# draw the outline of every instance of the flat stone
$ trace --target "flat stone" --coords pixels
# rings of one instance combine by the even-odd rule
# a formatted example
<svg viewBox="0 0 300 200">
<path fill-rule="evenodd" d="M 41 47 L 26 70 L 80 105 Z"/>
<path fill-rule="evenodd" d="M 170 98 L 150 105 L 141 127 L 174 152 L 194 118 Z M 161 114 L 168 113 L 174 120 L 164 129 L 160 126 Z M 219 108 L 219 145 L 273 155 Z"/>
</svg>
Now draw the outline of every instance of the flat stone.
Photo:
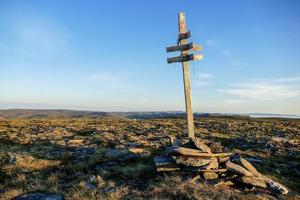
<svg viewBox="0 0 300 200">
<path fill-rule="evenodd" d="M 31 194 L 26 194 L 16 197 L 15 200 L 62 200 L 64 199 L 62 195 L 58 194 L 42 193 L 29 193 Z"/>
<path fill-rule="evenodd" d="M 181 156 L 175 156 L 174 159 L 175 159 L 177 164 L 186 166 L 191 167 L 198 167 L 203 166 L 211 162 L 211 160 L 206 158 L 197 157 Z"/>
<path fill-rule="evenodd" d="M 244 176 L 253 176 L 253 173 L 252 173 L 241 166 L 240 166 L 229 161 L 226 162 L 226 167 L 228 170 L 229 171 L 236 174 Z"/>
<path fill-rule="evenodd" d="M 218 178 L 218 174 L 217 174 L 213 172 L 204 172 L 203 175 L 204 179 L 207 180 L 217 179 Z"/>
<path fill-rule="evenodd" d="M 255 177 L 251 177 L 243 176 L 245 177 L 240 177 L 242 178 L 238 181 L 242 181 L 240 182 L 254 186 L 260 187 L 262 188 L 266 188 L 267 186 L 267 185 L 264 179 Z"/>
</svg>

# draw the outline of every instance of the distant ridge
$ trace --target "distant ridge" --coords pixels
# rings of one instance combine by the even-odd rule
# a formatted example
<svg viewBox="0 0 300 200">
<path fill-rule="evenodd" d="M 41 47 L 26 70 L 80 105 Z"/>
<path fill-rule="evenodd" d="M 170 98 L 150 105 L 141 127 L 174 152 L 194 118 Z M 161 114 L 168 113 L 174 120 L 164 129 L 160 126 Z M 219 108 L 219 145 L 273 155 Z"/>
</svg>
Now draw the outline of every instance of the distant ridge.
<svg viewBox="0 0 300 200">
<path fill-rule="evenodd" d="M 171 111 L 159 112 L 161 111 L 153 112 L 112 112 L 90 111 L 71 110 L 59 109 L 50 110 L 36 109 L 8 109 L 6 110 L 0 110 L 0 120 L 3 119 L 48 119 L 71 118 L 89 118 L 93 119 L 102 118 L 117 118 L 140 119 L 167 118 L 185 118 L 185 112 L 177 111 Z M 236 114 L 232 113 L 194 113 L 195 118 L 202 117 L 220 118 L 235 119 L 247 119 L 254 118 L 271 119 L 275 118 L 288 119 L 300 119 L 300 117 L 295 115 L 266 114 L 262 113 Z"/>
</svg>

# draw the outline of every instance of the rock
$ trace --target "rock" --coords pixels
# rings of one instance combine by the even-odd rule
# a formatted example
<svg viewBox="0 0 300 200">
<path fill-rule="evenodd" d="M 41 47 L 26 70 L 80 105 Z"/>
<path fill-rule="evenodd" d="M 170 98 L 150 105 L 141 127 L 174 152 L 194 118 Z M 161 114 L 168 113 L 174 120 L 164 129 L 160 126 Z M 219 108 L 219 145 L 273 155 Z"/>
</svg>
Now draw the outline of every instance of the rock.
<svg viewBox="0 0 300 200">
<path fill-rule="evenodd" d="M 263 188 L 267 188 L 267 185 L 264 179 L 255 177 L 244 176 L 239 179 L 236 179 L 240 182 L 250 185 L 259 187 Z"/>
<path fill-rule="evenodd" d="M 169 136 L 170 142 L 173 147 L 177 147 L 180 146 L 182 141 L 174 136 L 170 135 Z"/>
<path fill-rule="evenodd" d="M 213 186 L 216 186 L 214 187 L 219 186 L 232 186 L 235 184 L 231 181 L 226 181 L 222 180 Z"/>
<path fill-rule="evenodd" d="M 277 182 L 261 174 L 260 173 L 260 177 L 265 180 L 265 181 L 270 188 L 275 192 L 282 194 L 288 194 L 288 189 L 284 186 Z"/>
<path fill-rule="evenodd" d="M 169 165 L 157 166 L 156 169 L 158 172 L 169 171 L 176 171 L 180 170 L 180 167 L 178 165 L 174 164 L 167 164 Z"/>
<path fill-rule="evenodd" d="M 207 159 L 203 158 L 196 157 L 182 156 L 175 156 L 177 157 L 173 157 L 177 164 L 178 164 L 190 167 L 198 167 L 203 166 L 211 162 L 211 160 L 206 158 Z"/>
<path fill-rule="evenodd" d="M 275 137 L 275 136 L 271 138 L 271 142 L 272 141 L 276 143 L 285 143 L 289 142 L 289 140 L 285 138 L 281 137 Z"/>
<path fill-rule="evenodd" d="M 6 154 L 1 154 L 0 157 L 0 164 L 4 164 L 4 165 L 8 164 L 11 165 L 15 165 L 17 162 L 18 156 L 16 154 L 12 153 L 4 153 Z"/>
<path fill-rule="evenodd" d="M 223 173 L 229 171 L 226 169 L 200 169 L 197 171 L 202 172 L 212 172 L 219 173 Z"/>
<path fill-rule="evenodd" d="M 211 153 L 211 149 L 203 142 L 199 139 L 199 138 L 195 137 L 191 139 L 194 144 L 196 147 L 204 152 Z"/>
<path fill-rule="evenodd" d="M 62 200 L 64 199 L 62 195 L 58 194 L 42 193 L 29 193 L 31 194 L 27 194 L 21 195 L 15 198 L 15 200 Z"/>
<path fill-rule="evenodd" d="M 207 180 L 217 179 L 218 178 L 218 174 L 217 174 L 213 172 L 204 172 L 203 175 L 204 179 Z"/>
<path fill-rule="evenodd" d="M 116 191 L 116 188 L 112 187 L 108 187 L 104 189 L 103 192 L 107 194 L 110 193 L 112 193 Z"/>
<path fill-rule="evenodd" d="M 253 174 L 249 171 L 242 167 L 229 161 L 226 162 L 226 167 L 228 170 L 229 171 L 233 173 L 238 174 L 244 176 L 253 176 Z"/>
<path fill-rule="evenodd" d="M 128 148 L 129 152 L 136 154 L 140 154 L 144 152 L 144 149 L 142 148 L 129 148 L 129 150 Z"/>
<path fill-rule="evenodd" d="M 225 157 L 230 155 L 233 153 L 216 153 L 218 154 L 206 153 L 202 152 L 199 150 L 197 150 L 189 148 L 181 147 L 179 147 L 174 149 L 175 152 L 183 155 L 191 156 L 208 157 Z"/>
<path fill-rule="evenodd" d="M 81 148 L 76 148 L 71 154 L 71 156 L 75 158 L 80 157 L 88 157 L 93 155 L 93 153 L 94 155 L 96 151 L 94 147 L 79 147 Z"/>
<path fill-rule="evenodd" d="M 209 160 L 211 160 L 209 164 L 206 166 L 204 166 L 204 169 L 208 169 L 206 170 L 211 169 L 217 169 L 219 166 L 218 159 L 216 158 L 212 158 Z"/>
<path fill-rule="evenodd" d="M 211 150 L 211 152 L 215 153 L 219 153 L 222 152 L 222 146 L 220 142 L 214 142 L 209 145 L 209 146 Z"/>
<path fill-rule="evenodd" d="M 118 165 L 118 162 L 114 161 L 110 161 L 99 165 L 96 165 L 95 169 L 98 170 L 108 169 L 112 167 L 113 166 Z"/>
<path fill-rule="evenodd" d="M 254 176 L 258 177 L 259 175 L 258 171 L 256 169 L 251 163 L 246 160 L 242 158 L 240 158 L 239 162 L 240 162 L 242 166 L 248 170 L 253 174 L 254 174 Z"/>
<path fill-rule="evenodd" d="M 155 166 L 156 164 L 156 169 L 158 172 L 163 171 L 171 171 L 180 170 L 180 168 L 177 164 L 176 166 L 175 160 L 170 157 L 166 157 L 156 156 L 154 158 Z"/>
<path fill-rule="evenodd" d="M 228 161 L 229 159 L 229 157 L 219 157 L 218 160 L 219 163 L 223 163 Z"/>
<path fill-rule="evenodd" d="M 116 159 L 125 155 L 128 154 L 128 151 L 115 149 L 106 149 L 104 153 L 105 156 L 110 159 Z"/>
<path fill-rule="evenodd" d="M 117 160 L 121 162 L 132 160 L 139 158 L 139 156 L 135 154 L 131 153 L 127 153 L 129 154 L 126 154 L 122 156 L 120 156 Z"/>
<path fill-rule="evenodd" d="M 71 146 L 75 146 L 84 145 L 84 140 L 82 139 L 72 139 L 74 140 L 70 140 L 66 143 Z"/>
<path fill-rule="evenodd" d="M 264 162 L 260 159 L 258 158 L 250 157 L 252 158 L 244 158 L 248 161 L 254 163 L 260 163 L 260 164 Z"/>
<path fill-rule="evenodd" d="M 286 187 L 282 185 L 277 182 L 273 181 L 269 181 L 267 182 L 270 188 L 276 192 L 277 192 L 281 194 L 288 194 L 288 190 L 289 189 L 285 188 Z"/>
<path fill-rule="evenodd" d="M 89 190 L 95 190 L 97 188 L 94 184 L 90 183 L 86 183 L 86 186 L 85 187 Z"/>
<path fill-rule="evenodd" d="M 174 164 L 175 162 L 175 160 L 170 157 L 162 156 L 156 156 L 155 155 L 154 160 L 156 166 L 161 166 L 170 164 Z"/>
</svg>

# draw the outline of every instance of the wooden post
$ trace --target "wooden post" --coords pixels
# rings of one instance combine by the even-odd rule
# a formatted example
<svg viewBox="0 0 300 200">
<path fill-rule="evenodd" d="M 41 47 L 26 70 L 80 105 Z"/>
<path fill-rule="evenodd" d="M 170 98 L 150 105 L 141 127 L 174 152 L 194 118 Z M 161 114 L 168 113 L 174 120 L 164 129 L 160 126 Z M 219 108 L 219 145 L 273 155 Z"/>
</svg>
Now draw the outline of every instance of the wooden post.
<svg viewBox="0 0 300 200">
<path fill-rule="evenodd" d="M 189 138 L 193 139 L 194 137 L 194 124 L 191 100 L 191 94 L 190 77 L 189 66 L 188 62 L 192 60 L 200 60 L 204 57 L 201 55 L 189 54 L 189 51 L 197 51 L 202 50 L 202 47 L 193 43 L 188 43 L 188 38 L 192 37 L 191 36 L 191 32 L 186 30 L 185 13 L 181 12 L 180 11 L 178 19 L 179 33 L 177 39 L 177 46 L 171 46 L 166 48 L 166 51 L 169 52 L 180 51 L 182 55 L 175 57 L 167 58 L 167 60 L 168 64 L 177 62 L 181 62 L 182 63 L 183 75 L 184 86 L 185 100 L 186 114 L 187 118 L 188 134 Z"/>
<path fill-rule="evenodd" d="M 185 101 L 186 112 L 187 120 L 188 132 L 189 138 L 194 138 L 194 122 L 192 109 L 191 100 L 191 94 L 190 77 L 190 73 L 188 61 L 184 61 L 186 62 L 182 62 L 183 76 L 184 85 Z M 179 15 L 178 23 L 179 27 L 179 34 L 186 33 L 186 27 L 185 14 L 182 12 L 180 12 Z M 187 43 L 187 39 L 184 39 L 180 40 L 180 45 L 186 45 Z M 181 55 L 184 56 L 184 55 L 188 55 L 188 51 L 181 51 Z"/>
</svg>

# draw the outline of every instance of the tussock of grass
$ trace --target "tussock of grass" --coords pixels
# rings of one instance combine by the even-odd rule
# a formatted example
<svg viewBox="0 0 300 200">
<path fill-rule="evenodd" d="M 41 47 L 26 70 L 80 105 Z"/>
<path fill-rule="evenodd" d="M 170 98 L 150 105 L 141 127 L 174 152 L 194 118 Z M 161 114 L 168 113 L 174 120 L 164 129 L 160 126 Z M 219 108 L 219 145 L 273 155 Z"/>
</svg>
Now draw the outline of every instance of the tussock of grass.
<svg viewBox="0 0 300 200">
<path fill-rule="evenodd" d="M 174 175 L 161 177 L 157 183 L 153 185 L 150 189 L 151 198 L 155 199 L 182 200 L 192 199 L 201 200 L 209 200 L 216 199 L 214 200 L 227 199 L 238 199 L 245 200 L 256 199 L 260 198 L 256 196 L 251 194 L 242 194 L 239 192 L 228 188 L 222 187 L 215 188 L 199 182 L 195 182 L 191 179 L 183 180 L 183 178 L 179 176 L 172 174 Z"/>
</svg>

